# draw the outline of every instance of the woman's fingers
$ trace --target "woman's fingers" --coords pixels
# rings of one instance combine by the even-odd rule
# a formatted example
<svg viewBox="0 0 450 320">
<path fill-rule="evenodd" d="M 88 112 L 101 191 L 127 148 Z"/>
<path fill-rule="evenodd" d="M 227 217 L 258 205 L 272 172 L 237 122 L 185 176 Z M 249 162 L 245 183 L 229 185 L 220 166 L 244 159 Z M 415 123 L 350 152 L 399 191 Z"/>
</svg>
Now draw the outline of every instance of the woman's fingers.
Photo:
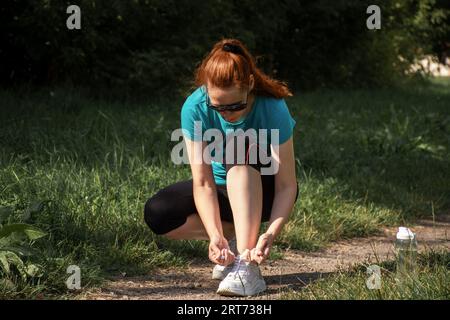
<svg viewBox="0 0 450 320">
<path fill-rule="evenodd" d="M 232 251 L 228 250 L 227 249 L 228 255 L 227 265 L 233 263 L 235 259 L 235 255 Z"/>
<path fill-rule="evenodd" d="M 222 251 L 222 255 L 224 258 L 222 262 L 223 265 L 228 265 L 234 261 L 235 257 L 233 252 L 227 249 L 223 249 Z"/>
<path fill-rule="evenodd" d="M 256 250 L 258 255 L 263 255 L 263 253 L 267 247 L 268 245 L 268 238 L 263 235 L 259 237 L 258 242 L 256 246 Z"/>
<path fill-rule="evenodd" d="M 255 248 L 251 250 L 251 260 L 256 262 L 259 264 L 260 264 L 265 261 L 268 257 L 270 252 L 270 247 L 268 246 L 265 247 L 260 249 L 259 248 Z"/>
<path fill-rule="evenodd" d="M 213 263 L 220 264 L 221 251 L 217 245 L 213 243 L 211 243 L 209 249 L 210 253 L 209 254 L 210 259 Z"/>
<path fill-rule="evenodd" d="M 261 257 L 258 253 L 258 250 L 255 248 L 250 251 L 251 262 L 252 261 L 254 261 L 258 263 L 259 265 L 261 262 Z"/>
<path fill-rule="evenodd" d="M 273 239 L 273 237 L 269 234 L 264 233 L 266 234 L 263 234 L 259 237 L 258 242 L 255 248 L 256 254 L 255 260 L 259 263 L 261 263 L 266 260 L 269 256 L 271 246 Z"/>
<path fill-rule="evenodd" d="M 234 261 L 235 257 L 234 253 L 230 250 L 225 238 L 218 243 L 216 242 L 211 242 L 209 248 L 209 257 L 212 262 L 217 264 L 224 265 L 228 265 Z"/>
<path fill-rule="evenodd" d="M 233 262 L 235 257 L 234 256 L 234 255 L 230 250 L 226 249 L 221 249 L 223 250 L 218 250 L 213 259 L 211 259 L 213 262 L 221 265 L 227 265 Z"/>
<path fill-rule="evenodd" d="M 226 249 L 222 249 L 221 251 L 221 255 L 220 259 L 222 263 L 225 263 L 226 262 L 228 258 L 228 254 Z"/>
<path fill-rule="evenodd" d="M 220 255 L 216 255 L 211 259 L 210 259 L 213 263 L 223 265 L 223 258 L 222 260 Z"/>
</svg>

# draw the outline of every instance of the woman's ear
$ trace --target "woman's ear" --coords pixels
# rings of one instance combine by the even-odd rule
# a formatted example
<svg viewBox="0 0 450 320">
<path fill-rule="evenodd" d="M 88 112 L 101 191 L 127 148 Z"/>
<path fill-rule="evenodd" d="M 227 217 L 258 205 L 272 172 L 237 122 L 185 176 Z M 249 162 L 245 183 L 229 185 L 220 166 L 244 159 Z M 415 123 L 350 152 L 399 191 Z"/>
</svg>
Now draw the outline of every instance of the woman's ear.
<svg viewBox="0 0 450 320">
<path fill-rule="evenodd" d="M 254 87 L 254 77 L 252 73 L 249 78 L 249 91 L 252 91 Z"/>
</svg>

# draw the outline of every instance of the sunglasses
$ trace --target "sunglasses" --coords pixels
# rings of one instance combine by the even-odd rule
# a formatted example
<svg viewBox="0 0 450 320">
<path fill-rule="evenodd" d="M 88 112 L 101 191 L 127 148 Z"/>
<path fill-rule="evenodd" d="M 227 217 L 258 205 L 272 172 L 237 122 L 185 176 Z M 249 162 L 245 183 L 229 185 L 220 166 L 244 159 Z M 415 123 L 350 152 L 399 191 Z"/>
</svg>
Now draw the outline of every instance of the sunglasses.
<svg viewBox="0 0 450 320">
<path fill-rule="evenodd" d="M 247 91 L 246 101 L 244 102 L 240 102 L 231 104 L 223 105 L 212 105 L 210 101 L 208 93 L 206 101 L 207 107 L 213 110 L 218 111 L 228 111 L 233 112 L 242 110 L 246 108 L 248 103 L 248 94 L 249 92 Z"/>
</svg>

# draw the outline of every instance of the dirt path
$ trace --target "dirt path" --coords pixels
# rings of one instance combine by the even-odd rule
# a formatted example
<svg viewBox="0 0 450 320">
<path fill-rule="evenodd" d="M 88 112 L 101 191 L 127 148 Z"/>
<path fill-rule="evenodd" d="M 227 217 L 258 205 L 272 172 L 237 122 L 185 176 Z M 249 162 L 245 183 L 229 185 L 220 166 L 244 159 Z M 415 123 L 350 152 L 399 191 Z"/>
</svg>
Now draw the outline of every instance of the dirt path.
<svg viewBox="0 0 450 320">
<path fill-rule="evenodd" d="M 381 235 L 367 238 L 357 238 L 333 243 L 328 247 L 320 251 L 309 253 L 296 250 L 289 250 L 284 253 L 283 259 L 267 262 L 261 269 L 269 289 L 264 294 L 253 299 L 276 299 L 289 288 L 298 289 L 317 278 L 339 270 L 344 270 L 355 264 L 364 263 L 374 263 L 393 258 L 392 244 L 395 238 L 396 228 L 384 228 Z M 164 269 L 143 277 L 116 278 L 108 282 L 101 288 L 93 289 L 78 296 L 82 299 L 191 299 L 238 299 L 221 297 L 215 293 L 219 282 L 211 279 L 212 264 L 205 259 L 193 261 L 187 270 L 173 269 Z M 419 252 L 429 248 L 443 248 L 450 249 L 450 214 L 437 218 L 435 222 L 428 220 L 420 220 L 412 229 L 416 232 L 419 244 Z"/>
</svg>

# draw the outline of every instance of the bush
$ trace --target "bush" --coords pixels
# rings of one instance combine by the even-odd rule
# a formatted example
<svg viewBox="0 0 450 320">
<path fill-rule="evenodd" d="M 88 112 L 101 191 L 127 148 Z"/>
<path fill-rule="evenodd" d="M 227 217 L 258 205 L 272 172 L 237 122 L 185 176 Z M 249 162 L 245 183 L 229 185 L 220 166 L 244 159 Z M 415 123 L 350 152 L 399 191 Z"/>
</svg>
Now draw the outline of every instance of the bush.
<svg viewBox="0 0 450 320">
<path fill-rule="evenodd" d="M 449 13 L 448 5 L 434 0 L 412 0 L 384 1 L 379 4 L 382 11 L 382 30 L 373 31 L 366 29 L 366 9 L 371 1 L 350 0 L 330 1 L 305 0 L 301 2 L 290 0 L 279 1 L 275 7 L 272 1 L 238 0 L 226 1 L 214 0 L 206 2 L 197 0 L 162 1 L 158 0 L 113 1 L 101 0 L 81 0 L 77 2 L 81 9 L 81 30 L 67 30 L 66 25 L 68 2 L 14 0 L 8 2 L 0 9 L 3 25 L 0 31 L 4 46 L 0 53 L 0 81 L 5 84 L 29 82 L 48 84 L 65 83 L 99 87 L 106 86 L 137 88 L 152 93 L 163 88 L 188 87 L 195 67 L 216 41 L 223 37 L 238 37 L 258 56 L 261 67 L 268 73 L 288 81 L 294 86 L 313 88 L 320 86 L 353 85 L 388 85 L 403 77 L 413 58 L 442 46 L 450 29 L 448 25 Z"/>
</svg>

